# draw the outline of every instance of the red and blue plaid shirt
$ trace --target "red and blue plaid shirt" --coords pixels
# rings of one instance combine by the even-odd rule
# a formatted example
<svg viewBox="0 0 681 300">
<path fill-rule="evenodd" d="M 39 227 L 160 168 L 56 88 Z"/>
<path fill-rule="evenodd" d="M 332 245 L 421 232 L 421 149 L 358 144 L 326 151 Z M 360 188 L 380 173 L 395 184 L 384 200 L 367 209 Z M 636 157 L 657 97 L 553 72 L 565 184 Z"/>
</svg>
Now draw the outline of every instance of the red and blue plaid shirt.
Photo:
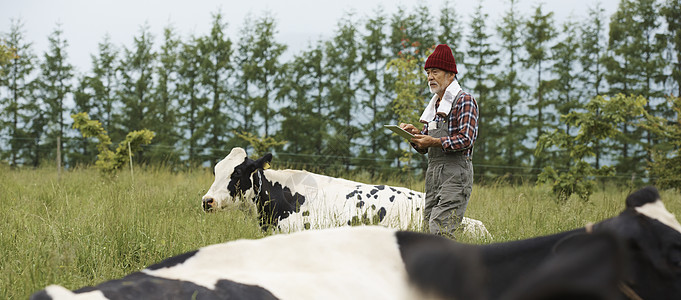
<svg viewBox="0 0 681 300">
<path fill-rule="evenodd" d="M 477 102 L 470 93 L 462 92 L 454 105 L 452 105 L 452 110 L 449 116 L 449 126 L 448 128 L 449 136 L 441 138 L 442 147 L 443 151 L 450 152 L 463 151 L 466 157 L 472 158 L 473 150 L 473 146 L 477 137 L 478 131 L 478 116 L 479 114 Z M 446 118 L 436 114 L 434 121 L 441 122 Z M 428 127 L 426 123 L 421 132 L 424 136 L 428 134 Z M 427 152 L 427 149 L 422 150 Z"/>
</svg>

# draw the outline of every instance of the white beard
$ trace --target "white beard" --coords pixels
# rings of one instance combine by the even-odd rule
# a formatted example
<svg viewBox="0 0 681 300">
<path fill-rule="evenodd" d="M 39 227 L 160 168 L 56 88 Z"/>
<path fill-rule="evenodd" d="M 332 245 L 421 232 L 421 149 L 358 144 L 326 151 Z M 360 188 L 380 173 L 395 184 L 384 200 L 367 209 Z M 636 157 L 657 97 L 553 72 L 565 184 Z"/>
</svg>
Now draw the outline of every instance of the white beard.
<svg viewBox="0 0 681 300">
<path fill-rule="evenodd" d="M 434 87 L 429 84 L 428 85 L 429 89 L 432 94 L 438 94 L 442 89 L 440 85 L 438 85 Z"/>
</svg>

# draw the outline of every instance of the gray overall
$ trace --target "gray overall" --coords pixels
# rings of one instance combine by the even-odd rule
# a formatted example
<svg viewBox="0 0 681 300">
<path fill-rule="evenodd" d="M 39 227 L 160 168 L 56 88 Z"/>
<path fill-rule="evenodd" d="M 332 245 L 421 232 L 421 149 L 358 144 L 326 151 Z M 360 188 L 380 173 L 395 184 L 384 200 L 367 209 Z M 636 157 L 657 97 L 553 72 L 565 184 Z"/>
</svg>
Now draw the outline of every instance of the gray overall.
<svg viewBox="0 0 681 300">
<path fill-rule="evenodd" d="M 426 195 L 424 211 L 424 221 L 428 226 L 430 233 L 443 235 L 451 238 L 455 237 L 454 233 L 461 223 L 471 194 L 473 182 L 473 167 L 470 158 L 466 157 L 463 151 L 451 152 L 444 152 L 440 147 L 429 147 L 428 152 L 428 166 L 425 179 L 425 185 Z M 436 128 L 428 130 L 429 136 L 438 138 L 448 136 L 449 116 L 437 123 Z"/>
</svg>

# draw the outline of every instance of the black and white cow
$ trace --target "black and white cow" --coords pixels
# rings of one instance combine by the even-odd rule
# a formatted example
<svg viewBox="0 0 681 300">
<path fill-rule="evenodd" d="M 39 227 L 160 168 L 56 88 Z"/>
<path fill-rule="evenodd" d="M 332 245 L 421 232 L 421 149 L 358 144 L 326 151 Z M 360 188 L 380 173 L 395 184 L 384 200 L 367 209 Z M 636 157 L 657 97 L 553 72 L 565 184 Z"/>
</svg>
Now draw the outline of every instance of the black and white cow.
<svg viewBox="0 0 681 300">
<path fill-rule="evenodd" d="M 296 170 L 278 170 L 266 169 L 273 157 L 269 153 L 256 160 L 250 159 L 242 148 L 235 148 L 215 166 L 215 180 L 202 199 L 202 206 L 207 211 L 222 207 L 242 196 L 256 204 L 262 227 L 273 225 L 285 232 L 292 232 L 307 229 L 317 229 L 360 224 L 373 225 L 378 224 L 394 228 L 407 229 L 418 229 L 421 225 L 424 194 L 407 188 L 382 185 L 372 185 Z M 464 233 L 476 236 L 488 236 L 489 233 L 482 222 L 465 217 L 462 222 Z"/>
<path fill-rule="evenodd" d="M 31 299 L 326 299 L 466 299 L 471 300 L 494 299 L 512 300 L 585 299 L 681 299 L 681 226 L 674 216 L 665 209 L 656 190 L 649 186 L 627 197 L 625 210 L 619 215 L 591 226 L 557 234 L 512 242 L 479 246 L 459 243 L 437 236 L 376 226 L 344 227 L 275 235 L 258 240 L 241 240 L 209 246 L 177 256 L 122 278 L 72 292 L 60 286 L 52 285 L 34 294 Z"/>
</svg>

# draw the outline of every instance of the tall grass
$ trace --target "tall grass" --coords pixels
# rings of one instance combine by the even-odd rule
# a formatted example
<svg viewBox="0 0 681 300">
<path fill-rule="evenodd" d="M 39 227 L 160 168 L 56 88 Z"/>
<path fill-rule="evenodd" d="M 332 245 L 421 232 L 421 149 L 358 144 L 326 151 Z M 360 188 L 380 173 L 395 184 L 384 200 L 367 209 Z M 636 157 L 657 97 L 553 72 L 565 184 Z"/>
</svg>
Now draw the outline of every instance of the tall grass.
<svg viewBox="0 0 681 300">
<path fill-rule="evenodd" d="M 262 234 L 253 215 L 236 209 L 214 214 L 205 214 L 200 207 L 200 198 L 213 180 L 210 172 L 186 173 L 173 173 L 163 170 L 136 171 L 133 183 L 128 173 L 122 173 L 118 178 L 108 179 L 99 175 L 96 170 L 86 169 L 63 173 L 59 182 L 55 171 L 41 169 L 12 171 L 4 167 L 0 176 L 0 299 L 25 299 L 33 292 L 54 282 L 72 289 L 122 276 L 171 256 L 207 245 L 240 238 L 259 238 Z"/>
<path fill-rule="evenodd" d="M 58 181 L 56 171 L 47 169 L 27 170 L 12 170 L 0 165 L 0 299 L 25 299 L 32 293 L 54 283 L 73 289 L 120 277 L 166 258 L 207 245 L 242 238 L 258 238 L 263 236 L 253 212 L 236 206 L 217 213 L 205 214 L 200 207 L 200 198 L 214 180 L 210 171 L 175 173 L 159 167 L 135 171 L 133 182 L 129 173 L 123 172 L 116 178 L 105 178 L 93 169 L 80 169 L 64 172 Z M 556 203 L 548 190 L 531 186 L 475 186 L 466 216 L 483 221 L 494 237 L 490 242 L 464 236 L 460 241 L 472 243 L 500 242 L 548 234 L 581 226 L 616 215 L 623 209 L 625 196 L 631 191 L 612 188 L 596 193 L 588 203 L 574 198 L 565 203 Z M 423 181 L 401 183 L 391 179 L 371 181 L 367 176 L 349 179 L 370 183 L 403 186 L 422 191 Z M 663 197 L 669 210 L 678 215 L 681 211 L 681 195 L 665 190 Z"/>
</svg>

